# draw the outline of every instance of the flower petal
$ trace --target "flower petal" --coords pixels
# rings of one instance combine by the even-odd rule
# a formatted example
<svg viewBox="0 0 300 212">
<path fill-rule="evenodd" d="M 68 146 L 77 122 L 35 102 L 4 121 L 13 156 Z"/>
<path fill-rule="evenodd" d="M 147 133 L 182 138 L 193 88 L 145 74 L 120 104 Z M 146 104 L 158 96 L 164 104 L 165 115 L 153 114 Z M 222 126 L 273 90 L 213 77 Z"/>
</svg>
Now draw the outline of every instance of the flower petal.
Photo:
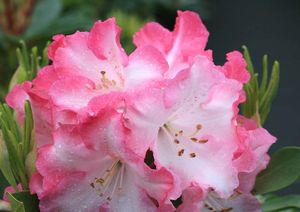
<svg viewBox="0 0 300 212">
<path fill-rule="evenodd" d="M 146 45 L 152 45 L 158 49 L 160 51 L 165 54 L 167 52 L 171 49 L 173 41 L 173 36 L 171 32 L 159 24 L 155 22 L 151 22 L 149 23 L 148 23 L 135 34 L 133 40 L 134 44 L 138 47 L 140 47 Z"/>
<path fill-rule="evenodd" d="M 227 58 L 227 62 L 224 65 L 221 70 L 225 75 L 226 77 L 240 81 L 242 83 L 246 83 L 249 81 L 250 77 L 250 75 L 246 68 L 247 65 L 241 53 L 237 51 L 234 51 L 226 54 Z"/>
<path fill-rule="evenodd" d="M 218 211 L 223 211 L 242 212 L 240 211 L 247 212 L 261 212 L 261 209 L 259 201 L 253 196 L 249 194 L 235 194 L 231 196 L 231 197 L 227 199 L 223 199 L 211 194 L 209 194 L 204 202 L 203 212 Z"/>
<path fill-rule="evenodd" d="M 237 146 L 236 126 L 234 120 L 236 103 L 239 99 L 240 91 L 242 90 L 242 86 L 239 82 L 225 78 L 223 74 L 213 69 L 214 67 L 208 59 L 204 57 L 199 57 L 191 70 L 190 78 L 181 84 L 183 91 L 177 109 L 165 120 L 165 124 L 161 127 L 159 131 L 156 145 L 153 150 L 156 160 L 163 166 L 171 170 L 182 180 L 182 188 L 189 186 L 191 182 L 195 182 L 203 188 L 207 189 L 212 186 L 221 196 L 228 197 L 238 185 L 237 171 L 233 165 L 232 158 Z"/>
<path fill-rule="evenodd" d="M 151 46 L 145 46 L 136 49 L 130 56 L 128 65 L 124 71 L 126 76 L 125 89 L 132 88 L 138 85 L 144 85 L 151 80 L 161 80 L 164 74 L 168 69 L 168 65 L 163 56 L 158 50 Z"/>
<path fill-rule="evenodd" d="M 69 77 L 59 80 L 52 84 L 49 94 L 53 102 L 60 110 L 67 109 L 71 110 L 76 111 L 87 106 L 89 101 L 94 97 L 102 93 L 100 90 L 97 90 L 95 84 L 90 79 L 79 76 L 75 76 L 73 77 Z"/>
<path fill-rule="evenodd" d="M 267 153 L 270 147 L 276 140 L 276 138 L 269 134 L 265 129 L 261 128 L 254 128 L 252 121 L 243 117 L 239 117 L 239 120 L 242 125 L 238 132 L 243 133 L 242 137 L 240 141 L 240 146 L 235 155 L 234 159 L 234 163 L 240 173 L 239 172 L 239 177 L 240 181 L 239 190 L 244 193 L 250 193 L 253 188 L 257 174 L 264 169 L 265 169 L 269 161 L 269 157 Z"/>
<path fill-rule="evenodd" d="M 31 191 L 37 193 L 40 200 L 40 209 L 43 211 L 51 211 L 56 210 L 63 211 L 86 210 L 93 211 L 97 210 L 128 211 L 155 211 L 158 207 L 157 203 L 164 202 L 169 196 L 173 189 L 173 177 L 166 169 L 152 170 L 144 164 L 143 158 L 132 158 L 127 161 L 117 157 L 117 155 L 112 156 L 104 149 L 95 150 L 86 145 L 81 131 L 71 126 L 61 126 L 54 135 L 54 144 L 40 148 L 38 155 L 37 166 L 38 173 L 33 177 L 30 184 Z"/>
<path fill-rule="evenodd" d="M 188 67 L 189 65 L 189 57 L 199 55 L 205 55 L 211 59 L 211 53 L 204 51 L 209 34 L 202 22 L 200 18 L 196 13 L 188 11 L 183 12 L 179 10 L 174 31 L 170 32 L 159 25 L 154 23 L 148 24 L 135 34 L 134 39 L 134 43 L 139 47 L 145 45 L 153 45 L 162 52 L 165 56 L 167 60 L 170 67 L 170 71 L 168 72 L 168 76 L 173 77 L 180 71 Z"/>
</svg>

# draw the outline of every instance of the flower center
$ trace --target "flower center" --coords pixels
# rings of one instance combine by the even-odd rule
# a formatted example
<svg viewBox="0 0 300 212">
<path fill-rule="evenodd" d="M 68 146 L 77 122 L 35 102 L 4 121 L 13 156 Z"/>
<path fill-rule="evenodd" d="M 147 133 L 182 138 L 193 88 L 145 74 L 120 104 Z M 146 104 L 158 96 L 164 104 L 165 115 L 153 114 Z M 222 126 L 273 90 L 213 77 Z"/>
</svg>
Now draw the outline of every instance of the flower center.
<svg viewBox="0 0 300 212">
<path fill-rule="evenodd" d="M 119 85 L 119 84 L 116 80 L 112 79 L 109 79 L 107 76 L 107 75 L 106 71 L 103 70 L 99 73 L 101 73 L 101 80 L 100 78 L 101 83 L 99 84 L 99 88 L 105 90 L 121 90 L 123 86 L 124 85 Z"/>
<path fill-rule="evenodd" d="M 106 199 L 109 203 L 112 199 L 112 198 L 117 191 L 121 193 L 122 191 L 123 182 L 125 169 L 125 165 L 119 160 L 114 162 L 110 168 L 106 170 L 105 171 L 104 175 L 100 178 L 96 177 L 95 178 L 90 184 L 91 187 L 96 190 L 99 196 Z"/>
<path fill-rule="evenodd" d="M 174 144 L 178 145 L 178 150 L 177 155 L 179 156 L 183 156 L 186 152 L 184 146 L 183 141 L 190 141 L 194 143 L 198 143 L 203 144 L 209 141 L 207 140 L 209 139 L 201 138 L 197 138 L 197 134 L 199 133 L 203 126 L 200 124 L 195 125 L 195 131 L 189 134 L 185 133 L 183 129 L 177 129 L 169 122 L 167 123 L 166 123 L 160 128 L 172 141 L 173 139 Z M 197 156 L 195 152 L 190 152 L 189 155 L 190 158 L 194 158 Z"/>
</svg>

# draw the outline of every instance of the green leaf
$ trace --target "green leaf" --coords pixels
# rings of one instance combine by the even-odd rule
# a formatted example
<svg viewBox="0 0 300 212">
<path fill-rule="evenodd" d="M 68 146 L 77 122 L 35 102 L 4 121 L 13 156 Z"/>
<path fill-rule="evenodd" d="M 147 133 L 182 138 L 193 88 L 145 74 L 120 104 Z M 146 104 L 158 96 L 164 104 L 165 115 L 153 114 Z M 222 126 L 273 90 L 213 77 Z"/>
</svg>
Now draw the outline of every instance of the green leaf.
<svg viewBox="0 0 300 212">
<path fill-rule="evenodd" d="M 273 192 L 288 186 L 295 182 L 300 176 L 300 147 L 285 147 L 272 155 L 270 162 L 267 168 L 258 175 L 255 186 L 253 192 L 256 194 L 263 194 L 269 192 Z"/>
<path fill-rule="evenodd" d="M 275 61 L 273 65 L 270 82 L 269 83 L 268 87 L 260 101 L 260 111 L 262 122 L 263 124 L 266 119 L 270 111 L 272 102 L 276 96 L 279 85 L 279 77 L 280 73 L 279 62 L 277 61 Z"/>
<path fill-rule="evenodd" d="M 31 145 L 33 125 L 33 119 L 31 107 L 29 101 L 26 101 L 25 104 L 24 108 L 25 112 L 24 127 L 23 143 L 24 147 L 23 150 L 24 158 L 31 150 Z"/>
<path fill-rule="evenodd" d="M 28 191 L 26 192 L 22 192 L 14 193 L 13 195 L 16 199 L 24 204 L 25 210 L 25 211 L 32 212 L 38 212 L 39 210 L 39 206 L 38 208 L 39 203 L 38 199 L 36 195 L 31 195 Z"/>
<path fill-rule="evenodd" d="M 262 206 L 263 211 L 268 212 L 281 209 L 293 207 L 291 208 L 298 208 L 299 211 L 300 209 L 300 195 L 289 195 L 287 196 L 279 197 L 275 197 L 263 203 Z"/>
<path fill-rule="evenodd" d="M 7 192 L 6 193 L 6 194 L 10 202 L 12 211 L 15 212 L 25 212 L 25 207 L 23 203 L 15 198 L 11 193 Z"/>
<path fill-rule="evenodd" d="M 260 91 L 259 95 L 260 93 L 260 99 L 263 96 L 266 91 L 268 80 L 268 56 L 266 55 L 264 55 L 263 60 L 263 74 L 260 86 L 259 93 Z"/>
<path fill-rule="evenodd" d="M 62 9 L 62 8 L 61 4 L 59 0 L 39 0 L 33 12 L 31 24 L 27 29 L 25 33 L 25 37 L 28 38 L 36 36 L 43 32 L 43 31 L 48 29 L 49 25 L 58 17 Z"/>
<path fill-rule="evenodd" d="M 18 191 L 17 184 L 15 179 L 10 165 L 9 158 L 5 143 L 3 139 L 1 131 L 0 132 L 0 169 L 3 175 L 8 182 L 12 185 L 14 189 Z M 2 186 L 2 181 L 1 184 Z M 1 177 L 0 179 L 1 181 Z"/>
</svg>

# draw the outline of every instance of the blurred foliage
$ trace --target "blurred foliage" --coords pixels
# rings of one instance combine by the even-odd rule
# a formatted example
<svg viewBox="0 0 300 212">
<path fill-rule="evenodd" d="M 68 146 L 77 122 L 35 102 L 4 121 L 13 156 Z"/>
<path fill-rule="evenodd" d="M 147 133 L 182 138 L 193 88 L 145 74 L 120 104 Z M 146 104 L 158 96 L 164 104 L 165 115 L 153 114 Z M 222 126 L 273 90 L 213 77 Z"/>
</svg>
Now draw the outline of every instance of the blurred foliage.
<svg viewBox="0 0 300 212">
<path fill-rule="evenodd" d="M 173 26 L 177 10 L 193 10 L 200 13 L 203 18 L 209 18 L 209 10 L 208 0 L 133 0 L 129 1 L 119 0 L 112 0 L 108 1 L 104 0 L 0 0 L 0 100 L 2 100 L 8 89 L 9 80 L 17 68 L 17 58 L 15 55 L 16 48 L 19 47 L 19 41 L 23 39 L 30 49 L 35 46 L 42 50 L 47 41 L 50 41 L 53 35 L 62 33 L 67 34 L 73 33 L 77 30 L 89 30 L 95 21 L 99 19 L 105 19 L 109 17 L 115 16 L 119 24 L 123 29 L 121 37 L 121 41 L 128 53 L 134 49 L 131 39 L 133 34 L 145 21 L 152 20 L 158 21 L 169 28 Z M 39 56 L 43 52 L 36 52 Z"/>
</svg>

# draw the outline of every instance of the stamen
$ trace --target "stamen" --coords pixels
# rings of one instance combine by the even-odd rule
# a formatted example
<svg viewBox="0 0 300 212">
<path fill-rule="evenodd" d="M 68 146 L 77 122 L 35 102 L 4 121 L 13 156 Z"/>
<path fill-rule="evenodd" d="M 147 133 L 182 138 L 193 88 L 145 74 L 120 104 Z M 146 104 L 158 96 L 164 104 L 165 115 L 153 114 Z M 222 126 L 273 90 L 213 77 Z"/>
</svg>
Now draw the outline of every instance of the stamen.
<svg viewBox="0 0 300 212">
<path fill-rule="evenodd" d="M 93 182 L 90 183 L 90 186 L 97 191 L 98 195 L 101 197 L 105 196 L 107 201 L 111 201 L 114 194 L 118 187 L 121 188 L 123 183 L 124 167 L 124 165 L 120 162 L 122 161 L 117 161 L 112 164 L 111 168 L 105 170 L 104 175 L 105 173 L 104 177 L 98 178 L 96 177 Z M 110 189 L 109 195 L 107 194 Z"/>
<path fill-rule="evenodd" d="M 123 185 L 123 183 L 124 169 L 125 169 L 124 164 L 121 168 L 120 173 L 120 175 L 119 188 L 117 189 L 121 190 Z"/>
<path fill-rule="evenodd" d="M 179 144 L 181 142 L 177 139 L 174 139 L 174 143 Z"/>
<path fill-rule="evenodd" d="M 107 78 L 106 77 L 106 73 L 103 69 L 100 73 L 101 73 L 101 77 L 102 87 L 106 89 L 108 89 L 112 87 L 116 87 L 117 84 L 115 80 L 110 80 Z"/>
<path fill-rule="evenodd" d="M 196 128 L 194 133 L 193 131 L 193 133 L 189 136 L 194 136 L 202 129 L 202 125 L 201 124 L 198 124 L 194 127 Z"/>
</svg>

